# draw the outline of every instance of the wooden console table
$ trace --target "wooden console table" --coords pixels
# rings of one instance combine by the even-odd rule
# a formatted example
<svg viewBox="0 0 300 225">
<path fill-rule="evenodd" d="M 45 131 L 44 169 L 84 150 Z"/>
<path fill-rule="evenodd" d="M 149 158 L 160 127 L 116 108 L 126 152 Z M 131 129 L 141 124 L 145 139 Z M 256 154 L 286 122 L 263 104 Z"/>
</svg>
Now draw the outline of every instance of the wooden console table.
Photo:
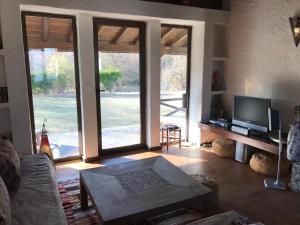
<svg viewBox="0 0 300 225">
<path fill-rule="evenodd" d="M 200 127 L 201 131 L 214 133 L 220 136 L 222 136 L 236 141 L 265 151 L 278 155 L 278 145 L 271 141 L 272 140 L 261 139 L 252 136 L 248 136 L 233 132 L 230 130 L 212 125 L 212 124 L 200 122 L 199 125 L 199 129 Z"/>
</svg>

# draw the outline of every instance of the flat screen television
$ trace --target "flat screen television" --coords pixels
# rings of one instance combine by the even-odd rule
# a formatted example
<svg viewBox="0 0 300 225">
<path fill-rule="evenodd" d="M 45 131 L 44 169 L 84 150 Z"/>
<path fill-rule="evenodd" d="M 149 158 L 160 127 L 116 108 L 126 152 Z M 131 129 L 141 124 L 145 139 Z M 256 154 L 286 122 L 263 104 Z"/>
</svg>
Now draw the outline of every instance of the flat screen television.
<svg viewBox="0 0 300 225">
<path fill-rule="evenodd" d="M 232 123 L 239 126 L 248 128 L 249 129 L 255 130 L 263 132 L 268 132 L 268 108 L 271 107 L 271 100 L 269 99 L 257 98 L 253 97 L 239 96 L 235 96 L 234 100 L 233 115 L 233 119 Z"/>
</svg>

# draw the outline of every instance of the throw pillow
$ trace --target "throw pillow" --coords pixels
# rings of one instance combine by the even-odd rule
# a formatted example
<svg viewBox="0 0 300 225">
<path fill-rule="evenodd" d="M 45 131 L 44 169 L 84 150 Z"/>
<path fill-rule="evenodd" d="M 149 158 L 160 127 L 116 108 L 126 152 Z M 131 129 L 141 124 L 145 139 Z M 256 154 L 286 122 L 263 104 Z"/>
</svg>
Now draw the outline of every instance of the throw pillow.
<svg viewBox="0 0 300 225">
<path fill-rule="evenodd" d="M 9 142 L 4 140 L 0 140 L 0 175 L 6 185 L 8 190 L 14 190 L 18 188 L 20 181 L 20 158 L 17 152 L 14 148 L 12 144 Z"/>
<path fill-rule="evenodd" d="M 0 225 L 10 225 L 11 215 L 10 201 L 8 192 L 6 187 L 1 177 L 0 178 L 0 200 L 1 198 L 0 205 Z"/>
</svg>

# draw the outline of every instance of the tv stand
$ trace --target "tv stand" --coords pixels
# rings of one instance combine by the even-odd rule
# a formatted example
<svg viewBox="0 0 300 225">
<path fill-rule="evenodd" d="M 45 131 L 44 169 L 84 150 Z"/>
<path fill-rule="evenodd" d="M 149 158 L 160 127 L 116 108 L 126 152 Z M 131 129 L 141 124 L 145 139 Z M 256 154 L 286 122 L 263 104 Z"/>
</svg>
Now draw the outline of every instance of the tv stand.
<svg viewBox="0 0 300 225">
<path fill-rule="evenodd" d="M 274 154 L 278 155 L 279 149 L 278 150 L 278 145 L 271 141 L 269 138 L 257 136 L 250 133 L 249 135 L 244 135 L 237 133 L 233 132 L 230 130 L 224 129 L 226 128 L 217 127 L 209 123 L 204 122 L 200 122 L 199 125 L 200 130 L 201 128 L 201 132 L 207 132 L 216 134 L 216 136 L 220 136 L 228 138 L 236 141 L 242 144 L 244 144 L 263 150 L 268 152 Z"/>
<path fill-rule="evenodd" d="M 258 131 L 251 129 L 249 131 L 249 135 L 247 136 L 251 137 L 255 137 L 259 139 L 262 139 L 268 141 L 268 137 L 267 133 L 261 132 L 262 131 Z"/>
</svg>

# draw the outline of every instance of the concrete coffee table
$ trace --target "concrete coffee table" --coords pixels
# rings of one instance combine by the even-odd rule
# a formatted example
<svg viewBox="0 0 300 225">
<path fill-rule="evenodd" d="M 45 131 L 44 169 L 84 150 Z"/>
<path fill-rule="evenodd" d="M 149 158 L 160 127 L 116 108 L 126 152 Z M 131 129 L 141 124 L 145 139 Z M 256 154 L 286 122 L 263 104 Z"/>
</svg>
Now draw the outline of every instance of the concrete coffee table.
<svg viewBox="0 0 300 225">
<path fill-rule="evenodd" d="M 209 203 L 212 197 L 213 193 L 210 189 L 194 180 L 188 175 L 162 157 L 154 157 L 146 159 L 140 160 L 103 167 L 80 171 L 81 203 L 83 209 L 87 208 L 87 195 L 89 195 L 94 206 L 98 214 L 104 225 L 111 224 L 131 224 L 158 215 L 184 207 L 189 208 L 196 208 L 197 205 Z"/>
</svg>

